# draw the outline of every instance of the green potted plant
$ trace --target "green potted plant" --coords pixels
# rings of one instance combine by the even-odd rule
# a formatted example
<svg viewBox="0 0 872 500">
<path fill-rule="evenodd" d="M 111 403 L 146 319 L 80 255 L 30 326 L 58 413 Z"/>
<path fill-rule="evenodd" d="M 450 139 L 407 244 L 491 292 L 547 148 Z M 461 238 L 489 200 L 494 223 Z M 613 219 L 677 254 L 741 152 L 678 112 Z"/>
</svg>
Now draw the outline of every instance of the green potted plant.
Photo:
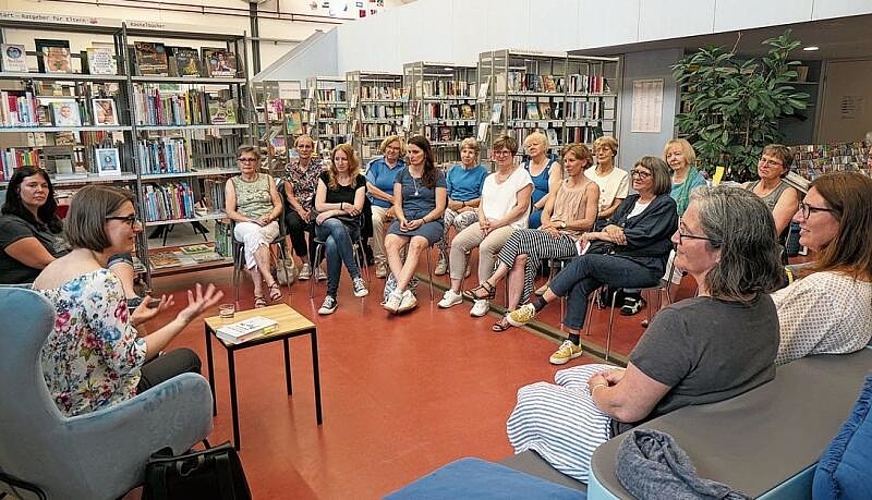
<svg viewBox="0 0 872 500">
<path fill-rule="evenodd" d="M 688 139 L 695 148 L 701 169 L 711 174 L 718 165 L 726 168 L 724 180 L 745 181 L 755 177 L 757 161 L 764 145 L 782 141 L 777 125 L 780 119 L 806 108 L 809 95 L 796 90 L 790 83 L 798 77 L 795 68 L 802 63 L 789 60 L 790 52 L 800 46 L 802 42 L 790 38 L 791 31 L 787 30 L 783 35 L 761 42 L 769 47 L 768 54 L 759 59 L 741 59 L 736 54 L 721 47 L 706 47 L 686 56 L 671 68 L 681 91 L 682 112 L 675 117 L 679 135 Z"/>
</svg>

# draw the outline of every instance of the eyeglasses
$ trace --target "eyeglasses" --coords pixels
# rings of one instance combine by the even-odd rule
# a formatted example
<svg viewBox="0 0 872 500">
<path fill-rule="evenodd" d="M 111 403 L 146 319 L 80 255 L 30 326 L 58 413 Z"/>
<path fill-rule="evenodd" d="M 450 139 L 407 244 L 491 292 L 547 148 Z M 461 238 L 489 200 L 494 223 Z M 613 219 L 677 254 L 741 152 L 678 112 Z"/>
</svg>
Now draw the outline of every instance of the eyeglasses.
<svg viewBox="0 0 872 500">
<path fill-rule="evenodd" d="M 238 161 L 242 163 L 253 163 L 257 162 L 257 159 L 255 158 L 238 158 Z"/>
<path fill-rule="evenodd" d="M 763 157 L 761 157 L 760 161 L 759 159 L 759 164 L 768 164 L 768 165 L 781 167 L 784 164 L 780 160 Z"/>
<path fill-rule="evenodd" d="M 706 236 L 700 235 L 696 235 L 691 233 L 683 232 L 687 229 L 683 222 L 679 219 L 679 227 L 678 231 L 679 239 L 679 244 L 684 244 L 684 239 L 702 240 L 710 242 L 715 247 L 720 246 L 713 239 Z"/>
<path fill-rule="evenodd" d="M 127 223 L 132 228 L 138 221 L 136 214 L 132 214 L 127 216 L 106 216 L 104 220 L 116 220 L 121 221 Z"/>
<path fill-rule="evenodd" d="M 799 205 L 799 209 L 804 219 L 808 219 L 812 213 L 819 212 L 828 212 L 832 213 L 837 211 L 836 210 L 822 207 L 816 207 L 800 202 Z"/>
<path fill-rule="evenodd" d="M 635 169 L 631 171 L 630 172 L 631 176 L 636 177 L 643 180 L 649 178 L 652 174 L 645 170 Z"/>
<path fill-rule="evenodd" d="M 512 154 L 510 150 L 506 149 L 502 149 L 504 150 L 496 150 L 492 152 L 492 153 L 494 157 L 503 156 L 507 156 Z"/>
</svg>

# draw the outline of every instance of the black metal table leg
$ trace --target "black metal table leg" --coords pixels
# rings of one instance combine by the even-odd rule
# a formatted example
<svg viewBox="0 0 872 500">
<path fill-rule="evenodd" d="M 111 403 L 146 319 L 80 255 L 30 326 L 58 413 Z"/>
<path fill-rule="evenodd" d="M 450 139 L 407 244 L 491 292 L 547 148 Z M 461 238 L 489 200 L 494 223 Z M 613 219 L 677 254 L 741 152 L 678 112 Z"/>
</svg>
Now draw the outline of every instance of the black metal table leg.
<svg viewBox="0 0 872 500">
<path fill-rule="evenodd" d="M 316 420 L 318 425 L 322 425 L 323 421 L 321 401 L 320 376 L 319 367 L 317 341 L 317 330 L 313 330 L 311 333 L 312 355 L 313 372 L 316 408 Z"/>
<path fill-rule="evenodd" d="M 290 361 L 289 341 L 288 338 L 283 339 L 284 354 L 285 368 L 286 380 L 287 394 L 292 396 L 292 377 Z"/>
<path fill-rule="evenodd" d="M 230 383 L 231 412 L 232 426 L 232 431 L 235 449 L 239 451 L 241 443 L 240 433 L 238 419 L 238 409 L 236 381 L 234 352 L 228 349 L 228 367 Z"/>
<path fill-rule="evenodd" d="M 211 340 L 211 332 L 208 326 L 205 329 L 205 336 L 207 359 L 207 367 L 208 379 L 213 400 L 213 416 L 217 416 L 217 408 L 213 361 L 213 354 Z"/>
</svg>

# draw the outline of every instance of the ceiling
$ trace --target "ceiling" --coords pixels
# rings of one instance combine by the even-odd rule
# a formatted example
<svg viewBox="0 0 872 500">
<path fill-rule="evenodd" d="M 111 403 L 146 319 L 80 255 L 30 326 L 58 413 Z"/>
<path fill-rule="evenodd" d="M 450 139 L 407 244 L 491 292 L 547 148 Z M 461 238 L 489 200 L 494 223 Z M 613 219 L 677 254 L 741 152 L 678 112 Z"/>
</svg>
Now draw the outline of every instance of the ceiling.
<svg viewBox="0 0 872 500">
<path fill-rule="evenodd" d="M 798 59 L 839 59 L 872 58 L 872 37 L 869 32 L 872 25 L 872 15 L 862 15 L 809 22 L 689 37 L 572 51 L 571 54 L 582 55 L 613 56 L 633 52 L 680 48 L 690 53 L 705 45 L 732 47 L 739 42 L 735 53 L 752 56 L 758 56 L 766 53 L 767 49 L 760 43 L 765 39 L 781 35 L 788 28 L 792 29 L 792 37 L 802 41 L 804 46 L 814 45 L 821 48 L 817 51 L 796 51 L 793 56 Z"/>
</svg>

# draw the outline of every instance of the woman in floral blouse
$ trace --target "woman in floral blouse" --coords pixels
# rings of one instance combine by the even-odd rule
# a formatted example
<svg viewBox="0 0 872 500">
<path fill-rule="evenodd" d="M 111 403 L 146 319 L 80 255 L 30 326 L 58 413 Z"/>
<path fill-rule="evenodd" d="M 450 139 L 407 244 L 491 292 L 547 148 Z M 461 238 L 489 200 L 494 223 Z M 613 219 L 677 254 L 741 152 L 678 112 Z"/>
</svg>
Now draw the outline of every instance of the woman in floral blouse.
<svg viewBox="0 0 872 500">
<path fill-rule="evenodd" d="M 217 303 L 224 294 L 210 285 L 204 289 L 201 285 L 187 292 L 188 303 L 172 321 L 148 335 L 142 336 L 135 328 L 172 307 L 174 303 L 173 296 L 162 296 L 156 307 L 149 308 L 150 297 L 146 296 L 141 305 L 129 314 L 120 280 L 105 266 L 110 255 L 133 251 L 136 238 L 143 228 L 134 211 L 133 195 L 130 191 L 103 185 L 90 185 L 81 189 L 73 198 L 66 222 L 65 235 L 72 249 L 68 254 L 50 263 L 35 280 L 33 288 L 48 298 L 57 311 L 55 325 L 42 349 L 41 360 L 47 386 L 60 411 L 69 416 L 89 413 L 128 399 L 157 384 L 184 372 L 199 372 L 200 360 L 191 349 L 177 349 L 158 356 L 168 343 L 202 312 Z"/>
<path fill-rule="evenodd" d="M 295 253 L 302 261 L 302 265 L 298 279 L 303 280 L 310 279 L 312 271 L 309 259 L 314 256 L 314 242 L 311 212 L 314 205 L 314 199 L 319 177 L 324 170 L 324 166 L 320 158 L 314 154 L 314 140 L 308 135 L 301 135 L 295 141 L 295 149 L 298 155 L 297 159 L 291 159 L 284 172 L 285 221 L 288 233 Z M 306 237 L 309 232 L 309 238 L 307 244 Z"/>
</svg>

